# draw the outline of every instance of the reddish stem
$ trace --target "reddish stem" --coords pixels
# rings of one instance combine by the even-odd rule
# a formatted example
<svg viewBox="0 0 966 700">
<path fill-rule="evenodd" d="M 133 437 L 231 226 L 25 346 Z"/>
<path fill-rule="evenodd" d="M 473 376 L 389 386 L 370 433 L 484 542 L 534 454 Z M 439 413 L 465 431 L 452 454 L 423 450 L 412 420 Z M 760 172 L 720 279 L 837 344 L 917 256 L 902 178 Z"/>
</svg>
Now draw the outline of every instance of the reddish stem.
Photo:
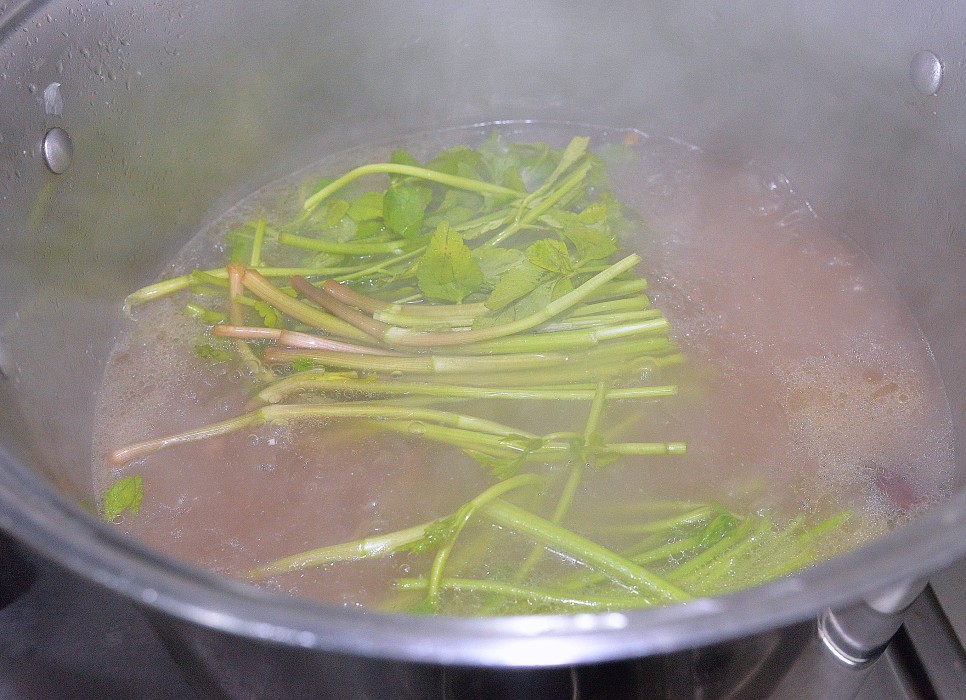
<svg viewBox="0 0 966 700">
<path fill-rule="evenodd" d="M 306 298 L 320 306 L 333 315 L 376 339 L 381 339 L 385 333 L 391 326 L 376 320 L 341 301 L 328 293 L 315 287 L 305 277 L 293 276 L 291 280 L 292 287 Z"/>
<path fill-rule="evenodd" d="M 393 306 L 391 303 L 368 296 L 355 291 L 348 287 L 333 280 L 327 280 L 323 286 L 323 291 L 332 297 L 345 304 L 362 310 L 371 313 L 388 310 Z"/>
</svg>

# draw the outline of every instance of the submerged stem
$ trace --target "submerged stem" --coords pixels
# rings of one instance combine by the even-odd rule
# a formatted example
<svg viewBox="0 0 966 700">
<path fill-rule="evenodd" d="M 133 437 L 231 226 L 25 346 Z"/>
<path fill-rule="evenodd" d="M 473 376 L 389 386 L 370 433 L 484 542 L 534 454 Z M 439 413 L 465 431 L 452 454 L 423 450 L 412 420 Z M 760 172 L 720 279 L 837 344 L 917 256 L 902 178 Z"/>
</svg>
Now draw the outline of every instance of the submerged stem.
<svg viewBox="0 0 966 700">
<path fill-rule="evenodd" d="M 651 602 L 631 593 L 624 595 L 601 596 L 587 595 L 575 595 L 534 587 L 491 580 L 463 578 L 441 578 L 437 589 L 491 595 L 523 601 L 530 605 L 534 602 L 547 605 L 581 609 L 601 610 L 624 609 L 651 606 Z M 401 590 L 427 590 L 431 582 L 425 578 L 404 578 L 395 580 L 394 585 Z"/>
<path fill-rule="evenodd" d="M 121 465 L 168 447 L 197 441 L 234 432 L 266 423 L 319 418 L 341 419 L 346 418 L 368 418 L 421 421 L 493 435 L 537 437 L 531 433 L 485 419 L 467 415 L 427 408 L 400 407 L 353 402 L 333 404 L 276 404 L 263 407 L 232 419 L 161 438 L 139 442 L 114 451 L 108 457 L 108 461 L 115 465 Z"/>
<path fill-rule="evenodd" d="M 427 590 L 427 602 L 434 611 L 438 606 L 439 590 L 445 565 L 460 533 L 479 508 L 511 490 L 523 486 L 534 486 L 543 484 L 543 480 L 535 475 L 519 475 L 497 484 L 489 488 L 477 496 L 457 511 L 450 536 L 438 549 L 430 571 Z"/>
<path fill-rule="evenodd" d="M 642 593 L 649 592 L 664 600 L 675 601 L 687 601 L 692 597 L 684 590 L 614 552 L 596 543 L 522 509 L 500 500 L 495 500 L 486 506 L 482 512 L 499 524 L 529 536 L 548 547 L 564 553 L 591 568 L 606 573 L 625 585 Z"/>
<path fill-rule="evenodd" d="M 446 398 L 527 400 L 581 401 L 593 400 L 596 392 L 592 384 L 577 384 L 565 387 L 544 388 L 510 387 L 478 387 L 459 385 L 339 378 L 320 370 L 311 370 L 292 375 L 276 382 L 259 393 L 258 397 L 267 403 L 275 403 L 292 394 L 308 390 L 339 392 L 357 392 L 364 395 L 416 395 Z M 608 397 L 615 399 L 653 399 L 677 395 L 677 386 L 653 386 L 609 390 Z"/>
</svg>

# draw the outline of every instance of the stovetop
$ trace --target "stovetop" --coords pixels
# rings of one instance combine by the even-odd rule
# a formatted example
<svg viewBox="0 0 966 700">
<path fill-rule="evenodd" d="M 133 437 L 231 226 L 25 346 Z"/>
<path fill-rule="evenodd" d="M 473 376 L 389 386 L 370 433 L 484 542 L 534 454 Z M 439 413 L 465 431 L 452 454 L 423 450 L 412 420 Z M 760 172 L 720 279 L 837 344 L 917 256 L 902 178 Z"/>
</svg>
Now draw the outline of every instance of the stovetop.
<svg viewBox="0 0 966 700">
<path fill-rule="evenodd" d="M 0 700 L 110 700 L 114 698 L 153 700 L 181 700 L 196 696 L 139 607 L 28 554 L 26 563 L 5 555 L 0 579 L 0 647 Z M 966 625 L 961 596 L 966 565 L 965 560 L 953 571 L 934 582 L 946 605 L 942 607 L 931 589 L 909 610 L 906 623 L 882 658 L 872 667 L 858 700 L 963 700 L 966 696 L 966 672 L 962 645 L 942 608 L 953 611 L 955 625 Z"/>
</svg>

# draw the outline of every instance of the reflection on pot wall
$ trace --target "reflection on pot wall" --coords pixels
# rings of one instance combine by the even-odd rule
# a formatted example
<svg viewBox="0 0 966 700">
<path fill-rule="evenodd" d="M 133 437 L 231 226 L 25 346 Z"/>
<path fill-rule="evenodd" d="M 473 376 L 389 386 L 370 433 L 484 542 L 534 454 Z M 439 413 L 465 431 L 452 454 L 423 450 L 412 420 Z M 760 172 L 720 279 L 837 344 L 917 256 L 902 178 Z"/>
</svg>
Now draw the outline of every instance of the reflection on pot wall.
<svg viewBox="0 0 966 700">
<path fill-rule="evenodd" d="M 633 127 L 694 142 L 721 159 L 764 162 L 787 175 L 831 229 L 853 238 L 892 280 L 924 326 L 947 384 L 958 439 L 959 485 L 963 484 L 966 431 L 966 325 L 961 308 L 966 295 L 966 96 L 962 93 L 960 32 L 966 8 L 923 4 L 746 2 L 559 3 L 413 4 L 288 2 L 283 4 L 151 3 L 116 0 L 108 3 L 22 2 L 0 8 L 0 364 L 0 424 L 5 450 L 19 451 L 79 501 L 89 497 L 89 420 L 93 389 L 118 320 L 123 294 L 159 273 L 167 259 L 207 221 L 247 193 L 334 150 L 426 128 L 504 119 L 561 120 Z M 41 159 L 41 138 L 53 126 L 63 127 L 73 139 L 73 160 L 64 175 L 51 174 Z M 924 48 L 936 53 L 945 69 L 938 95 L 922 94 L 910 79 L 910 62 Z M 303 618 L 282 612 L 272 632 L 294 637 Z M 208 580 L 201 599 L 215 608 L 230 596 Z M 670 614 L 648 653 L 680 640 L 668 632 Z M 791 621 L 773 602 L 762 610 L 776 626 Z M 60 83 L 61 110 L 44 101 L 51 84 Z M 262 613 L 271 606 L 253 595 L 245 601 Z"/>
</svg>

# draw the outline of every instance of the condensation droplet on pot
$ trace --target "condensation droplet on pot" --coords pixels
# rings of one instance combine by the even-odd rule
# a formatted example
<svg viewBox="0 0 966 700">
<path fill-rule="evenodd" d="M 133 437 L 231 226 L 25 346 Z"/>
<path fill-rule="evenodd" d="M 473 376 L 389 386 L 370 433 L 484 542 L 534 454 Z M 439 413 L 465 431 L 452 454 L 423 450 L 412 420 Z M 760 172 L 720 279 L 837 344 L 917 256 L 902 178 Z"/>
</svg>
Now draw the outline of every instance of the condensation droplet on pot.
<svg viewBox="0 0 966 700">
<path fill-rule="evenodd" d="M 13 376 L 13 372 L 10 359 L 1 338 L 0 339 L 0 381 L 9 379 Z"/>
<path fill-rule="evenodd" d="M 42 147 L 42 152 L 45 164 L 54 174 L 63 174 L 71 164 L 73 153 L 72 141 L 68 133 L 60 127 L 54 127 L 48 131 L 43 140 Z"/>
<path fill-rule="evenodd" d="M 941 87 L 943 72 L 943 67 L 939 58 L 932 51 L 924 50 L 919 52 L 913 57 L 910 67 L 910 77 L 916 90 L 922 94 L 928 96 L 936 95 Z"/>
<path fill-rule="evenodd" d="M 44 90 L 43 94 L 44 98 L 44 107 L 46 115 L 61 116 L 63 109 L 63 100 L 60 88 L 61 84 L 58 82 L 51 82 Z"/>
</svg>

